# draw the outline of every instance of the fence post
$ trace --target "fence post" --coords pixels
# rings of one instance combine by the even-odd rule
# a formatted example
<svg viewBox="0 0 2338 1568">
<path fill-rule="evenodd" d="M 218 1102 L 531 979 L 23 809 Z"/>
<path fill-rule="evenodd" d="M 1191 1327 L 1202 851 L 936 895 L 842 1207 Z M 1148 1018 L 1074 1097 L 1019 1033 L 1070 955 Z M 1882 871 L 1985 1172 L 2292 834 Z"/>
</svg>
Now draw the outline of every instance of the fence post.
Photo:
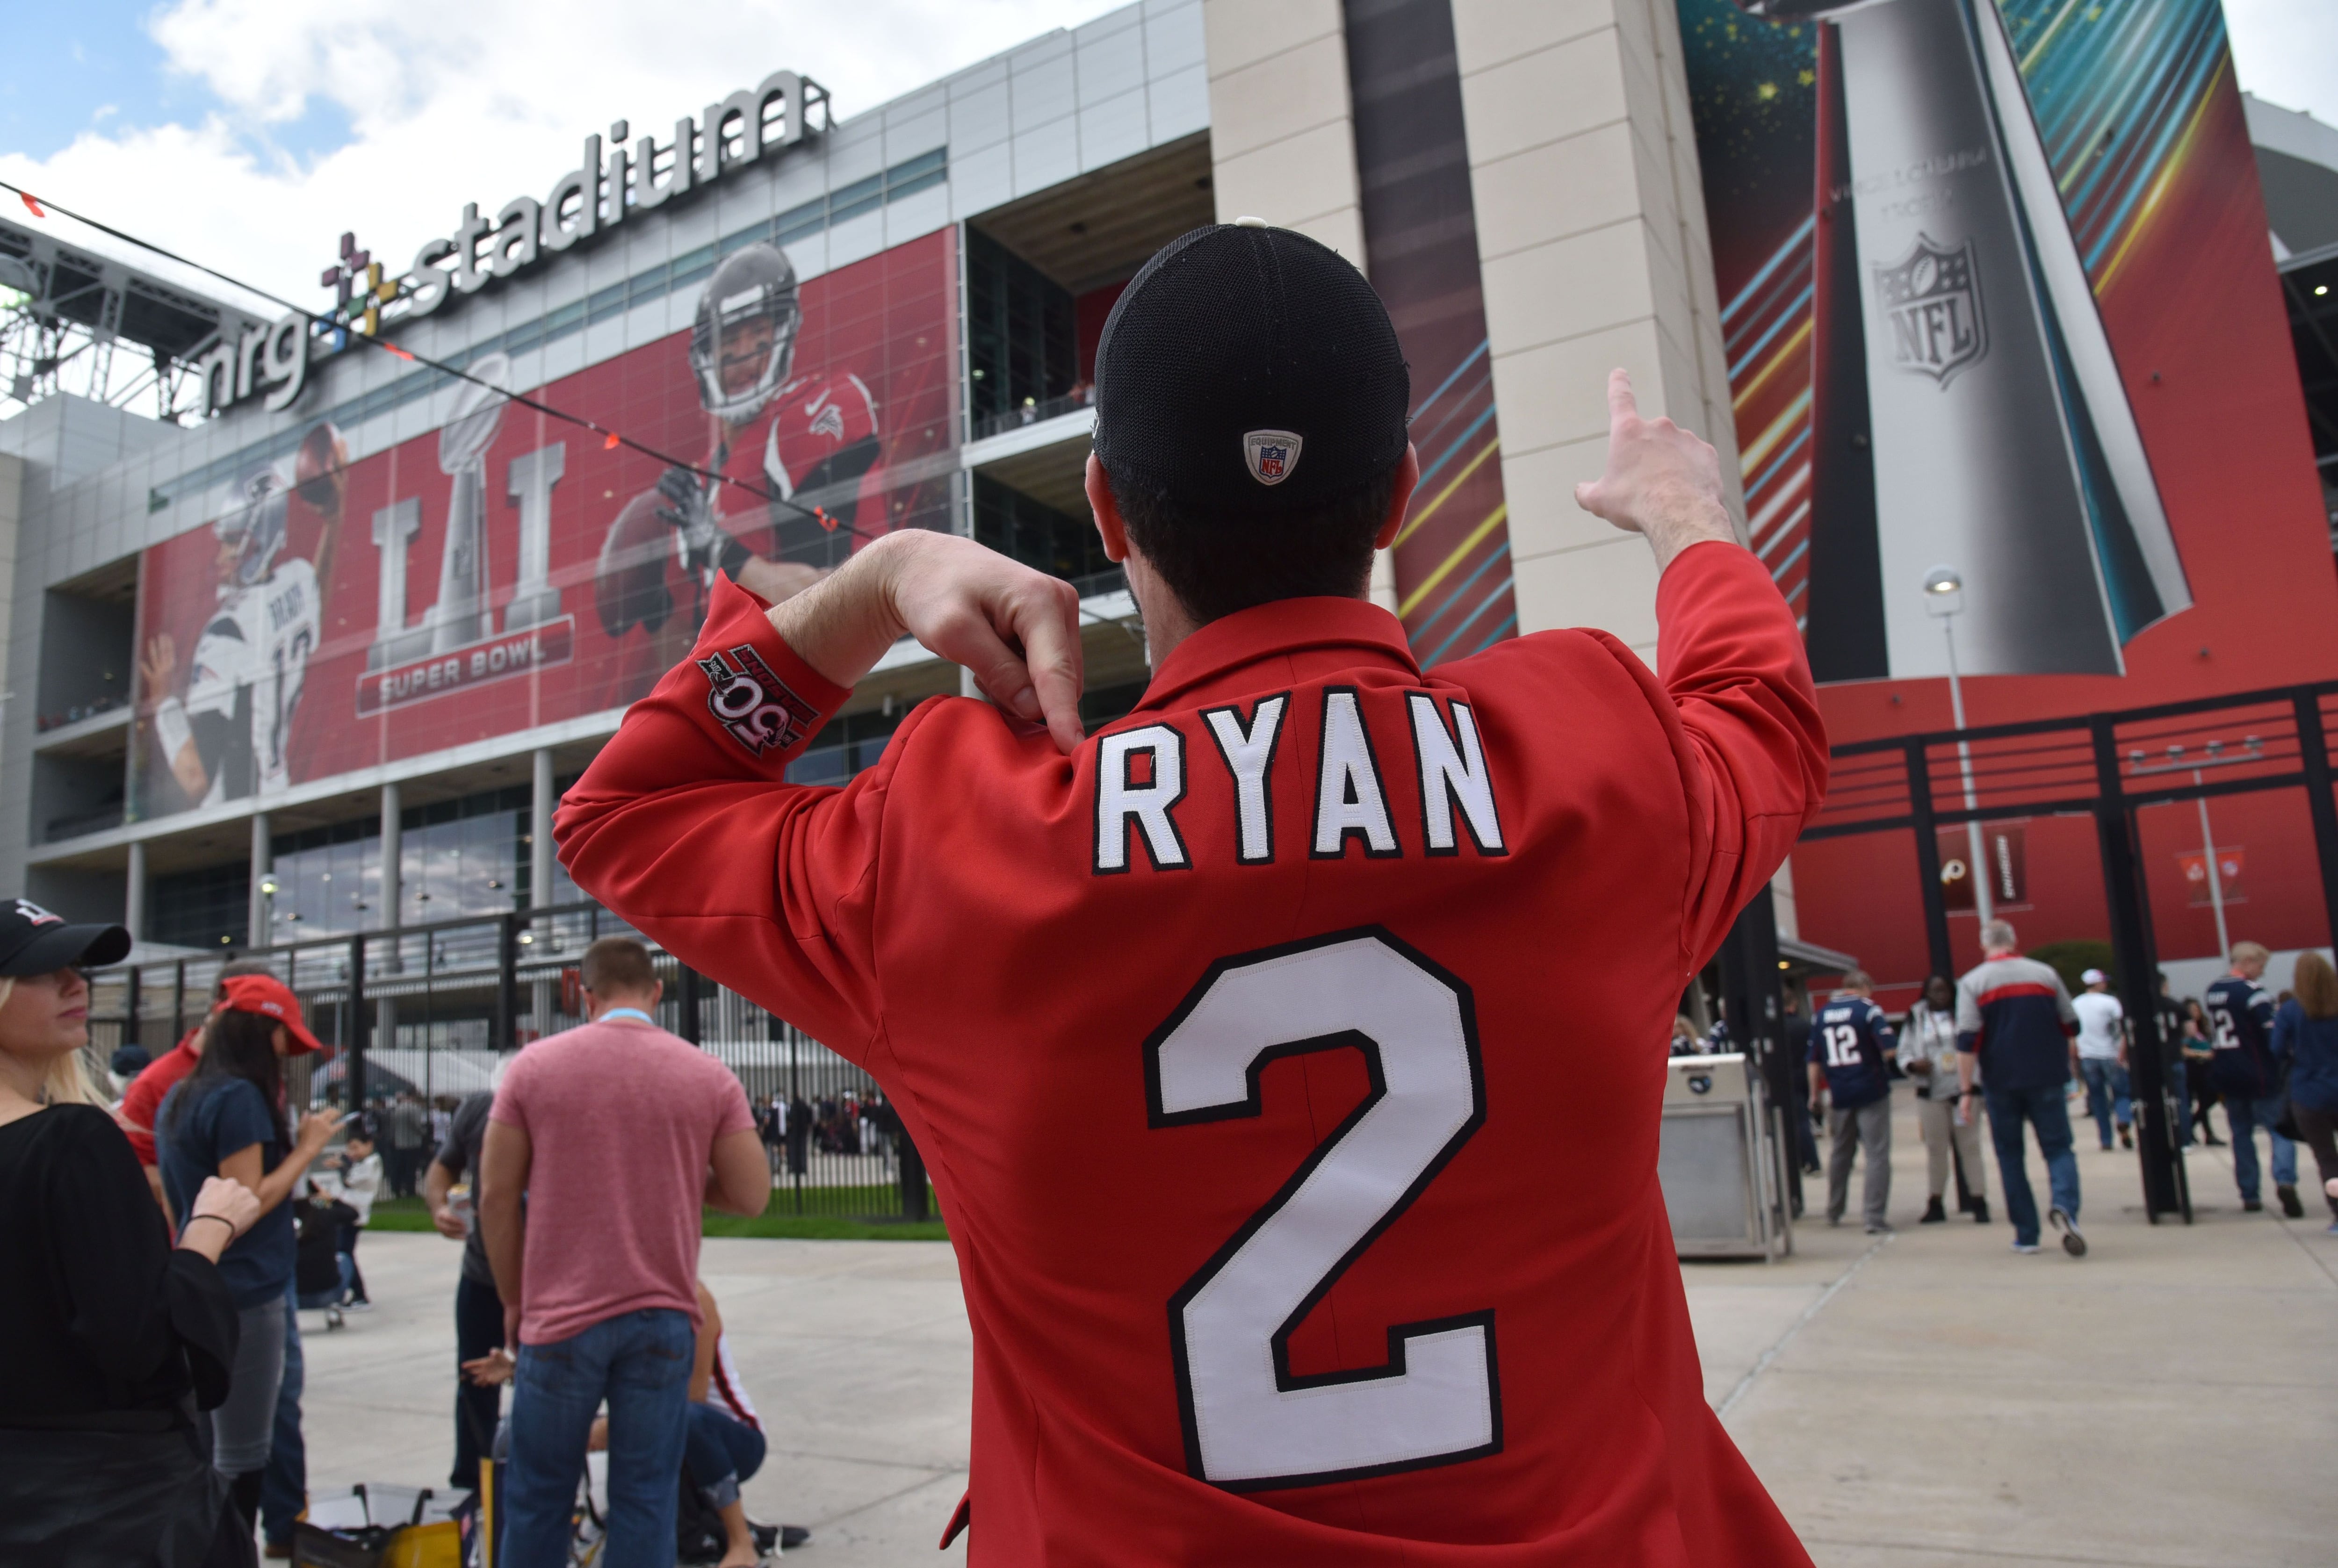
<svg viewBox="0 0 2338 1568">
<path fill-rule="evenodd" d="M 679 1031 L 681 1037 L 694 1046 L 702 1044 L 699 987 L 695 972 L 677 957 L 676 983 Z"/>
<path fill-rule="evenodd" d="M 516 1047 L 516 1028 L 517 937 L 520 915 L 516 912 L 506 914 L 497 920 L 498 958 L 496 990 L 496 1050 L 507 1053 Z"/>
<path fill-rule="evenodd" d="M 1925 745 L 1920 739 L 1907 741 L 1904 753 L 1907 789 L 1915 836 L 1921 898 L 1931 971 L 1953 981 L 1956 977 L 1941 875 L 1937 828 Z M 1979 877 L 1982 869 L 1975 867 L 1968 875 Z"/>
<path fill-rule="evenodd" d="M 2136 848 L 2133 814 L 2126 803 L 2120 779 L 2115 720 L 2107 714 L 2089 719 L 2099 796 L 2095 811 L 2120 998 L 2135 1042 L 2129 1054 L 2138 1133 L 2137 1147 L 2147 1218 L 2155 1224 L 2162 1214 L 2180 1212 L 2174 1138 L 2164 1087 L 2164 1061 L 2156 994 L 2156 965 L 2143 907 L 2144 888 Z"/>
<path fill-rule="evenodd" d="M 1737 916 L 1718 954 L 1727 1024 L 1732 1045 L 1748 1055 L 1755 1071 L 1760 1072 L 1778 1117 L 1777 1134 L 1787 1145 L 1787 1204 L 1793 1215 L 1803 1211 L 1802 1163 L 1793 1104 L 1809 1100 L 1808 1088 L 1798 1085 L 1793 1053 L 1781 1043 L 1783 998 L 1779 978 L 1777 933 L 1771 891 L 1765 884 Z"/>
<path fill-rule="evenodd" d="M 348 1110 L 360 1112 L 365 1105 L 365 1069 L 368 1031 L 370 1021 L 366 1009 L 365 986 L 365 937 L 361 932 L 349 938 L 349 1060 L 346 1073 L 349 1097 Z"/>
<path fill-rule="evenodd" d="M 123 1034 L 123 1044 L 142 1045 L 141 1009 L 141 966 L 133 965 L 129 968 L 126 980 L 125 1020 Z"/>
<path fill-rule="evenodd" d="M 2338 944 L 2338 800 L 2333 800 L 2333 782 L 2327 740 L 2321 720 L 2318 697 L 2313 691 L 2302 691 L 2294 698 L 2297 730 L 2320 873 L 2323 904 L 2331 940 Z"/>
<path fill-rule="evenodd" d="M 899 1179 L 904 1220 L 911 1222 L 926 1222 L 930 1217 L 926 1171 L 921 1155 L 905 1125 L 900 1124 L 897 1108 L 894 1116 L 899 1150 Z"/>
<path fill-rule="evenodd" d="M 184 1003 L 186 985 L 186 960 L 176 961 L 172 994 L 172 1038 L 174 1044 L 185 1034 L 184 1013 Z"/>
</svg>

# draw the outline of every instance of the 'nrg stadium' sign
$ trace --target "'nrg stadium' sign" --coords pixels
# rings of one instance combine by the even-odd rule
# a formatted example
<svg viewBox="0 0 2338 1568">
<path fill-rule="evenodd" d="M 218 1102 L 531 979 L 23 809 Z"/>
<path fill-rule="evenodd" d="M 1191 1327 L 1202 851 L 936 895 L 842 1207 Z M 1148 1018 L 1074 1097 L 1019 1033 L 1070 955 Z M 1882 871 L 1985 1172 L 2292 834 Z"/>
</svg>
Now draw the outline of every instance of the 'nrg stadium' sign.
<svg viewBox="0 0 2338 1568">
<path fill-rule="evenodd" d="M 713 183 L 734 170 L 800 143 L 809 132 L 808 109 L 828 103 L 828 91 L 796 72 L 781 70 L 705 109 L 700 118 L 680 117 L 663 144 L 652 133 L 632 139 L 625 120 L 612 124 L 606 142 L 599 133 L 584 136 L 579 166 L 555 180 L 545 199 L 516 195 L 489 218 L 468 201 L 452 235 L 424 241 L 405 277 L 385 281 L 375 266 L 368 289 L 357 296 L 349 330 L 368 331 L 379 323 L 381 304 L 403 302 L 399 321 L 419 318 L 622 224 L 630 216 L 652 211 Z M 320 336 L 310 329 L 317 318 L 299 311 L 221 341 L 197 361 L 206 417 L 261 393 L 270 412 L 289 408 L 302 392 L 309 361 L 338 348 L 333 328 Z"/>
</svg>

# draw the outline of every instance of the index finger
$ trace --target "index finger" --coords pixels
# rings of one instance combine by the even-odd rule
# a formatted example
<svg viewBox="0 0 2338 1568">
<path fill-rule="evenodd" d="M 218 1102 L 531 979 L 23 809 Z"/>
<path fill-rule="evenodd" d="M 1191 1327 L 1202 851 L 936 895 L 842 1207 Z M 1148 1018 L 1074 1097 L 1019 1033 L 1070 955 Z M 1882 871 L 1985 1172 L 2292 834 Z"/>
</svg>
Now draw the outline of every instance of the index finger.
<svg viewBox="0 0 2338 1568">
<path fill-rule="evenodd" d="M 1083 681 L 1083 651 L 1079 637 L 1077 600 L 1070 592 L 1060 592 L 1027 599 L 1017 611 L 1013 631 L 1024 648 L 1026 666 L 1044 719 L 1060 751 L 1068 754 L 1085 739 L 1078 707 Z"/>
<path fill-rule="evenodd" d="M 1611 427 L 1638 417 L 1636 404 L 1628 372 L 1620 367 L 1611 370 L 1607 383 L 1607 398 L 1611 417 Z"/>
</svg>

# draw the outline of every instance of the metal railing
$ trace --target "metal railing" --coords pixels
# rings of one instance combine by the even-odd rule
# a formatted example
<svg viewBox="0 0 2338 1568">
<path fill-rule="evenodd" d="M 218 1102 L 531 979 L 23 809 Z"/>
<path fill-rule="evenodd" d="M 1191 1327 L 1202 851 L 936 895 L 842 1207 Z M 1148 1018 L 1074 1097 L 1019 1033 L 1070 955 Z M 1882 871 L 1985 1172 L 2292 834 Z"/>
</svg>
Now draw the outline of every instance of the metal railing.
<svg viewBox="0 0 2338 1568">
<path fill-rule="evenodd" d="M 580 959 L 601 936 L 630 935 L 650 946 L 663 986 L 657 1023 L 720 1059 L 736 1073 L 757 1112 L 771 1162 L 779 1213 L 924 1220 L 931 1214 L 923 1165 L 873 1077 L 794 1026 L 741 995 L 699 975 L 597 904 L 584 903 L 315 939 L 241 954 L 194 957 L 103 970 L 92 975 L 91 1051 L 103 1063 L 120 1044 L 137 1044 L 158 1054 L 202 1021 L 221 967 L 231 958 L 265 960 L 301 1001 L 308 1024 L 328 1051 L 291 1075 L 290 1093 L 301 1103 L 376 1109 L 409 1093 L 439 1107 L 491 1087 L 497 1064 L 528 1043 L 584 1024 Z"/>
</svg>

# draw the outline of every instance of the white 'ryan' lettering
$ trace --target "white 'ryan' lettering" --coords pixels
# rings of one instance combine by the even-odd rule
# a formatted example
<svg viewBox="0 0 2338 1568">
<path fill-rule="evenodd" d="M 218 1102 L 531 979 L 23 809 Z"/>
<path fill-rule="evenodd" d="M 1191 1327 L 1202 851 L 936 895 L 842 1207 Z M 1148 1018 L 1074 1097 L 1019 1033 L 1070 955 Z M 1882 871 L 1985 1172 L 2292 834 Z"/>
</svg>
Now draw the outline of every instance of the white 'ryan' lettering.
<svg viewBox="0 0 2338 1568">
<path fill-rule="evenodd" d="M 1237 858 L 1241 864 L 1270 864 L 1273 854 L 1269 775 L 1289 697 L 1278 695 L 1261 700 L 1256 705 L 1248 732 L 1244 733 L 1238 710 L 1230 708 L 1211 710 L 1205 715 L 1216 744 L 1235 783 L 1239 841 Z"/>
<path fill-rule="evenodd" d="M 1098 743 L 1095 870 L 1100 874 L 1129 870 L 1129 829 L 1132 818 L 1142 836 L 1149 859 L 1155 869 L 1186 868 L 1191 863 L 1171 816 L 1171 809 L 1184 795 L 1181 733 L 1168 725 L 1153 725 L 1105 736 Z M 1150 754 L 1152 781 L 1141 785 L 1132 782 L 1132 761 L 1138 752 Z"/>
<path fill-rule="evenodd" d="M 1426 850 L 1430 855 L 1459 854 L 1452 807 L 1459 802 L 1475 848 L 1484 856 L 1507 853 L 1487 765 L 1470 708 L 1459 700 L 1449 702 L 1459 743 L 1439 717 L 1435 699 L 1427 692 L 1413 692 L 1407 695 L 1420 784 Z"/>
</svg>

